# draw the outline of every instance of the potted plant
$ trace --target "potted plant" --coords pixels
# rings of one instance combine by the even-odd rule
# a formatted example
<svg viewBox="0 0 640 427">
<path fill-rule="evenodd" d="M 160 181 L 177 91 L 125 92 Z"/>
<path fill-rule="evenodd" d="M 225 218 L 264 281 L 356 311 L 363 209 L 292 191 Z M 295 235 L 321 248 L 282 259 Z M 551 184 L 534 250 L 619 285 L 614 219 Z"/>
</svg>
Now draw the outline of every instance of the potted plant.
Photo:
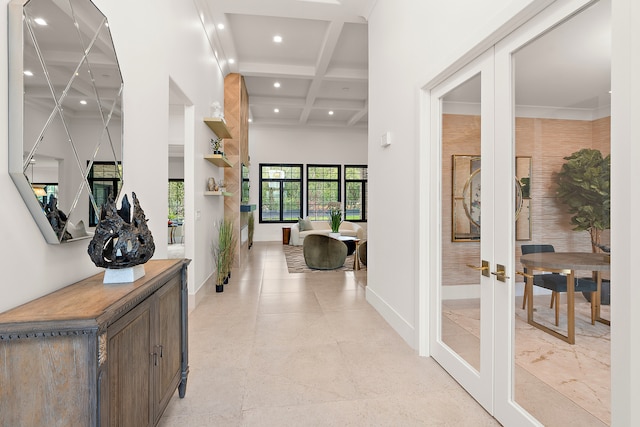
<svg viewBox="0 0 640 427">
<path fill-rule="evenodd" d="M 222 138 L 217 138 L 215 139 L 211 138 L 210 141 L 210 145 L 211 149 L 213 152 L 213 154 L 218 154 L 223 155 L 224 153 L 220 150 L 222 141 Z"/>
<path fill-rule="evenodd" d="M 342 214 L 341 207 L 339 202 L 331 202 L 329 205 L 329 218 L 330 216 L 329 223 L 332 231 L 329 235 L 333 237 L 337 237 L 340 235 L 339 228 L 342 222 Z"/>
<path fill-rule="evenodd" d="M 571 221 L 574 230 L 581 231 L 589 231 L 591 240 L 592 252 L 596 253 L 600 249 L 609 252 L 609 248 L 601 244 L 601 231 L 610 228 L 610 155 L 603 157 L 599 150 L 591 149 L 583 149 L 564 158 L 567 162 L 563 165 L 561 170 L 557 175 L 557 181 L 558 187 L 557 194 L 561 202 L 568 206 L 569 213 L 573 214 Z M 610 296 L 610 283 L 603 281 L 601 296 L 601 303 L 608 304 Z M 584 296 L 590 301 L 590 293 L 583 292 Z"/>
<path fill-rule="evenodd" d="M 235 237 L 233 231 L 233 223 L 227 219 L 221 219 L 218 224 L 218 243 L 214 247 L 213 251 L 215 264 L 217 269 L 216 282 L 216 292 L 223 292 L 223 287 L 228 281 L 233 261 L 233 252 L 235 244 Z"/>
<path fill-rule="evenodd" d="M 581 231 L 589 231 L 591 239 L 592 251 L 596 253 L 601 245 L 601 231 L 610 228 L 610 156 L 602 157 L 600 150 L 588 149 L 583 149 L 564 158 L 567 162 L 563 165 L 561 170 L 557 175 L 557 182 L 558 186 L 557 193 L 560 201 L 568 206 L 569 213 L 573 214 L 571 221 L 574 230 Z"/>
</svg>

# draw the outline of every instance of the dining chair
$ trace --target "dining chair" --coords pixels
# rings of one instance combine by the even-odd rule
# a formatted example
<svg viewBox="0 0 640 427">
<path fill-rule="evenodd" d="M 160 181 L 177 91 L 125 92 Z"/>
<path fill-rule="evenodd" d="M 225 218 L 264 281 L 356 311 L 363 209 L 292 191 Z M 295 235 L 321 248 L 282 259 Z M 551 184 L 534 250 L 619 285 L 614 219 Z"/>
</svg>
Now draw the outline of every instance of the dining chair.
<svg viewBox="0 0 640 427">
<path fill-rule="evenodd" d="M 567 280 L 566 276 L 556 273 L 543 273 L 533 275 L 533 285 L 541 287 L 552 291 L 550 308 L 554 308 L 555 303 L 555 325 L 558 326 L 559 322 L 560 293 L 567 292 Z M 593 281 L 584 280 L 575 278 L 574 284 L 576 292 L 590 292 L 591 296 L 591 323 L 595 325 L 595 293 L 597 289 L 597 284 Z M 533 244 L 529 245 L 522 245 L 521 250 L 523 255 L 534 253 L 555 252 L 553 245 L 545 244 Z M 526 307 L 527 293 L 529 283 L 525 280 L 525 289 L 522 309 Z M 524 269 L 525 274 L 528 274 L 527 269 Z"/>
</svg>

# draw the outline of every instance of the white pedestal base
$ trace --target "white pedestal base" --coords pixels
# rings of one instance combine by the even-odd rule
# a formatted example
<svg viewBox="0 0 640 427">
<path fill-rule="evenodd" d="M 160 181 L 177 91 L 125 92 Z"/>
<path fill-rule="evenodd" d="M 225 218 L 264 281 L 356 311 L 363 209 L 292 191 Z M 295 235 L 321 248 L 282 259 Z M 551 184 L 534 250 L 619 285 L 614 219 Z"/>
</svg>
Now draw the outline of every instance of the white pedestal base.
<svg viewBox="0 0 640 427">
<path fill-rule="evenodd" d="M 105 271 L 103 283 L 105 284 L 124 283 L 130 283 L 135 281 L 144 276 L 145 272 L 144 265 L 140 264 L 133 267 L 120 269 L 106 269 Z"/>
</svg>

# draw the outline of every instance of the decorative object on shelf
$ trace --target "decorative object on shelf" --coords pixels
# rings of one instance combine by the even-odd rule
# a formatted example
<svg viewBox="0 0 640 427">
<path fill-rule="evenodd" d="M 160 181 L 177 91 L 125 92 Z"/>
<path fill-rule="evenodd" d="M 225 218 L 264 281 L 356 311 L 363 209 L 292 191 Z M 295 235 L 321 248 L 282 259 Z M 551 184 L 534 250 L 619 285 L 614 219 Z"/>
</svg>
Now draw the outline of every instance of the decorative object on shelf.
<svg viewBox="0 0 640 427">
<path fill-rule="evenodd" d="M 218 118 L 224 118 L 223 111 L 221 104 L 217 101 L 213 101 L 215 102 L 212 102 L 210 111 L 211 117 Z"/>
<path fill-rule="evenodd" d="M 329 222 L 332 232 L 330 235 L 332 237 L 340 237 L 339 228 L 342 222 L 342 214 L 340 202 L 330 202 L 328 206 L 329 206 L 329 215 L 330 219 Z"/>
<path fill-rule="evenodd" d="M 226 192 L 226 186 L 224 181 L 222 180 L 221 180 L 218 185 L 219 187 L 217 191 Z"/>
<path fill-rule="evenodd" d="M 217 270 L 216 277 L 216 292 L 223 292 L 223 285 L 227 283 L 229 278 L 234 256 L 234 248 L 236 244 L 236 239 L 234 235 L 232 220 L 223 219 L 218 222 L 218 241 L 216 246 L 214 243 L 213 251 L 213 255 Z"/>
<path fill-rule="evenodd" d="M 207 191 L 217 191 L 216 188 L 216 182 L 214 177 L 210 177 L 208 178 L 207 187 Z"/>
<path fill-rule="evenodd" d="M 601 245 L 601 231 L 610 228 L 610 154 L 603 158 L 602 154 L 599 150 L 591 149 L 582 149 L 564 158 L 567 162 L 562 166 L 561 171 L 556 174 L 558 200 L 567 205 L 569 213 L 574 215 L 570 219 L 575 231 L 589 231 L 592 245 L 592 252 L 597 252 Z"/>
<path fill-rule="evenodd" d="M 210 148 L 212 152 L 212 154 L 217 154 L 224 155 L 223 151 L 221 151 L 222 138 L 211 138 L 210 141 Z"/>
<path fill-rule="evenodd" d="M 96 266 L 106 268 L 104 279 L 104 283 L 119 283 L 135 281 L 144 275 L 144 264 L 153 256 L 155 249 L 153 237 L 147 225 L 147 220 L 136 195 L 132 192 L 134 202 L 133 215 L 130 215 L 130 206 L 127 196 L 124 195 L 121 209 L 117 210 L 115 201 L 111 195 L 101 209 L 100 220 L 96 228 L 94 236 L 89 245 L 88 250 L 89 255 Z"/>
</svg>

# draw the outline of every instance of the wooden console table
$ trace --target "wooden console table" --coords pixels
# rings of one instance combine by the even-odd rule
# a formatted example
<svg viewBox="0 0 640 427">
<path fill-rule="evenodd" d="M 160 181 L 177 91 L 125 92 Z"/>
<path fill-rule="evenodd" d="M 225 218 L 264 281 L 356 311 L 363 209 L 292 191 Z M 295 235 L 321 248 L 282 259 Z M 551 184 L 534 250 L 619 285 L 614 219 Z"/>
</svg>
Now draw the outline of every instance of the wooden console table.
<svg viewBox="0 0 640 427">
<path fill-rule="evenodd" d="M 177 387 L 181 398 L 185 396 L 188 370 L 187 301 L 187 259 L 151 260 L 145 264 L 146 275 L 133 283 L 102 284 L 104 272 L 0 314 L 0 425 L 95 426 L 155 426 Z"/>
</svg>

